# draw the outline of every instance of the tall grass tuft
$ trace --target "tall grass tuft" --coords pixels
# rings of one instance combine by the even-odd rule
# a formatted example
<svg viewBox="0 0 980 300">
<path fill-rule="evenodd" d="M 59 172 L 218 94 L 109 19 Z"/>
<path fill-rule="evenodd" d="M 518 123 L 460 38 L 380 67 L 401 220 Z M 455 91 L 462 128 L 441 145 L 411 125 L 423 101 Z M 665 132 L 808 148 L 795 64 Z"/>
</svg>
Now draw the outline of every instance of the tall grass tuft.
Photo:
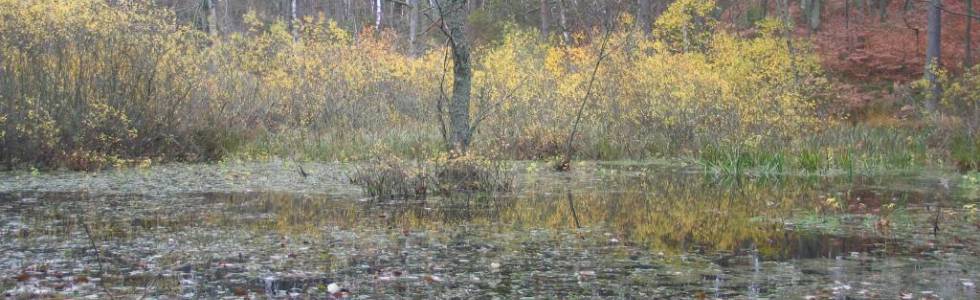
<svg viewBox="0 0 980 300">
<path fill-rule="evenodd" d="M 446 195 L 460 193 L 488 193 L 493 194 L 510 192 L 514 186 L 514 172 L 508 164 L 499 160 L 490 160 L 473 156 L 465 156 L 452 159 L 442 157 L 427 161 L 406 161 L 393 156 L 369 160 L 358 164 L 348 176 L 351 183 L 362 187 L 369 196 L 379 199 L 414 199 L 423 198 L 430 194 L 439 195 Z"/>
</svg>

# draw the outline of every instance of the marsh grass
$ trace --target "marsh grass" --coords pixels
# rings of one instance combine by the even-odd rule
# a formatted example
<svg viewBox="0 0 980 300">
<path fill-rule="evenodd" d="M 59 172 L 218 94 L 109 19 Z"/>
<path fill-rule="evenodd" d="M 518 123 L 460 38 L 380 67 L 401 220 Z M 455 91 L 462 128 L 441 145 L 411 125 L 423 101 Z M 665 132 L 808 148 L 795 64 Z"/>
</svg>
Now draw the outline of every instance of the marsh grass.
<svg viewBox="0 0 980 300">
<path fill-rule="evenodd" d="M 980 139 L 976 138 L 971 138 L 965 134 L 953 137 L 952 140 L 950 151 L 951 158 L 959 170 L 964 172 L 972 170 L 976 171 L 980 171 Z"/>
<path fill-rule="evenodd" d="M 975 165 L 976 157 L 980 157 L 975 147 L 969 144 L 974 141 L 955 135 L 958 131 L 929 126 L 917 128 L 879 127 L 839 124 L 830 127 L 816 134 L 798 141 L 767 141 L 755 146 L 709 145 L 699 149 L 694 159 L 701 165 L 705 172 L 721 175 L 743 175 L 764 176 L 780 174 L 829 175 L 843 175 L 851 178 L 863 174 L 903 171 L 926 167 L 945 168 L 952 166 L 945 161 L 951 159 L 963 170 Z M 962 160 L 968 163 L 966 167 L 960 166 Z"/>
<path fill-rule="evenodd" d="M 367 195 L 377 199 L 415 199 L 424 198 L 429 195 L 449 195 L 459 193 L 487 193 L 492 194 L 509 192 L 514 188 L 515 174 L 509 164 L 499 160 L 491 160 L 474 156 L 466 156 L 450 159 L 442 157 L 424 161 L 404 160 L 391 156 L 387 156 L 359 163 L 348 175 L 350 183 L 361 187 Z"/>
<path fill-rule="evenodd" d="M 378 158 L 363 163 L 355 168 L 348 176 L 350 183 L 361 187 L 366 194 L 374 198 L 383 199 L 406 198 L 424 198 L 427 193 L 427 183 L 423 167 L 418 165 L 412 166 L 407 162 L 392 158 Z"/>
<path fill-rule="evenodd" d="M 435 184 L 442 193 L 464 192 L 505 193 L 513 190 L 515 183 L 515 174 L 510 164 L 504 161 L 489 159 L 470 155 L 452 159 L 445 159 L 441 158 L 430 162 L 430 167 L 432 174 L 431 178 L 436 179 Z"/>
</svg>

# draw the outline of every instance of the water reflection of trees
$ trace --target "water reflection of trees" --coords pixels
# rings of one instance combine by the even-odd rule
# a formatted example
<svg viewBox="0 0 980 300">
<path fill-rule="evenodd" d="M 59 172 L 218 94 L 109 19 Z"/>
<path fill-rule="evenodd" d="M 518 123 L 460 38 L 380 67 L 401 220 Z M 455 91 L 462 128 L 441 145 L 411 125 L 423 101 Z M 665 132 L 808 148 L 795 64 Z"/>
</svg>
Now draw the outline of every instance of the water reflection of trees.
<svg viewBox="0 0 980 300">
<path fill-rule="evenodd" d="M 317 234 L 328 228 L 401 232 L 431 230 L 448 232 L 462 226 L 478 230 L 518 234 L 533 229 L 546 229 L 555 232 L 570 232 L 582 227 L 593 233 L 609 235 L 628 245 L 668 253 L 700 251 L 736 251 L 749 248 L 757 249 L 765 256 L 790 258 L 797 252 L 839 252 L 843 250 L 811 249 L 805 241 L 826 239 L 786 230 L 783 225 L 801 212 L 816 212 L 823 196 L 834 183 L 808 178 L 786 178 L 776 181 L 719 181 L 699 175 L 671 174 L 635 176 L 611 176 L 602 179 L 600 184 L 584 185 L 572 180 L 549 182 L 529 187 L 518 196 L 494 197 L 482 194 L 464 194 L 423 200 L 389 201 L 381 202 L 336 200 L 323 196 L 307 196 L 291 194 L 243 194 L 226 199 L 218 223 L 235 224 L 277 230 L 287 234 L 306 233 Z"/>
<path fill-rule="evenodd" d="M 690 251 L 694 249 L 715 250 L 735 250 L 743 246 L 767 242 L 782 230 L 781 219 L 789 215 L 791 211 L 807 205 L 808 189 L 786 184 L 743 182 L 739 184 L 719 183 L 694 175 L 646 176 L 625 179 L 601 189 L 579 190 L 570 189 L 573 201 L 563 201 L 553 193 L 537 193 L 525 201 L 518 201 L 505 217 L 509 223 L 556 228 L 573 228 L 575 217 L 585 227 L 599 228 L 620 237 L 625 242 L 664 252 Z"/>
</svg>

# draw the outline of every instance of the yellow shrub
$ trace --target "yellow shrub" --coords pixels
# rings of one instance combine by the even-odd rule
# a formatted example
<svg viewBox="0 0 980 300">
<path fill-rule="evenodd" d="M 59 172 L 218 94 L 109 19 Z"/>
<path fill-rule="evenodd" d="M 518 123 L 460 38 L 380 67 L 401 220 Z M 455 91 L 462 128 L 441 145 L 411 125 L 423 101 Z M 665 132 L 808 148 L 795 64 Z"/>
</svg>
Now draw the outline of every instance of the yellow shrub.
<svg viewBox="0 0 980 300">
<path fill-rule="evenodd" d="M 709 44 L 717 22 L 713 15 L 716 9 L 715 0 L 677 0 L 670 4 L 666 11 L 659 17 L 655 23 L 654 35 L 673 51 L 686 51 L 703 50 Z"/>
<path fill-rule="evenodd" d="M 658 138 L 672 140 L 679 145 L 697 146 L 700 141 L 756 145 L 764 138 L 776 139 L 800 135 L 816 124 L 809 93 L 814 87 L 803 89 L 797 80 L 806 80 L 812 85 L 819 85 L 819 69 L 814 56 L 802 54 L 793 59 L 787 49 L 785 40 L 771 35 L 750 39 L 739 39 L 725 33 L 712 34 L 704 52 L 659 52 L 655 42 L 633 42 L 634 37 L 625 31 L 611 36 L 610 45 L 633 45 L 633 47 L 614 47 L 599 69 L 596 91 L 586 111 L 584 125 L 602 136 L 592 136 L 585 139 L 612 139 L 619 145 Z M 598 53 L 597 45 L 563 46 L 542 45 L 527 32 L 511 31 L 500 46 L 490 51 L 478 74 L 477 86 L 499 84 L 501 89 L 513 88 L 517 81 L 525 85 L 513 98 L 502 99 L 505 110 L 487 125 L 494 135 L 488 145 L 518 145 L 517 136 L 560 136 L 568 133 L 569 124 L 581 102 Z M 512 139 L 499 142 L 492 139 Z M 545 138 L 541 143 L 553 142 Z M 499 78 L 488 83 L 488 78 Z"/>
<path fill-rule="evenodd" d="M 414 57 L 401 53 L 394 33 L 366 31 L 354 37 L 323 17 L 302 19 L 295 37 L 282 22 L 264 25 L 254 13 L 245 16 L 246 31 L 213 37 L 188 27 L 173 25 L 173 12 L 134 1 L 132 5 L 111 8 L 104 0 L 43 1 L 0 0 L 0 71 L 14 76 L 0 76 L 0 162 L 56 165 L 59 157 L 83 157 L 85 161 L 108 161 L 98 156 L 145 157 L 186 160 L 215 158 L 239 143 L 256 143 L 261 135 L 326 138 L 326 143 L 368 148 L 403 143 L 436 143 L 435 103 L 441 92 L 450 93 L 452 74 L 446 63 L 446 49 L 440 46 Z M 687 151 L 705 143 L 757 144 L 762 140 L 800 136 L 815 123 L 811 95 L 814 86 L 820 87 L 819 69 L 813 57 L 802 51 L 794 58 L 786 48 L 786 41 L 773 33 L 747 40 L 714 30 L 714 0 L 681 0 L 674 3 L 657 23 L 654 40 L 645 40 L 628 29 L 635 25 L 631 16 L 623 16 L 609 40 L 608 56 L 597 71 L 596 85 L 583 113 L 582 135 L 574 144 L 588 158 L 620 158 L 627 155 L 644 156 L 653 151 Z M 517 158 L 539 158 L 557 153 L 582 102 L 597 59 L 600 43 L 549 44 L 540 40 L 535 32 L 506 26 L 502 42 L 474 50 L 473 115 L 482 120 L 474 149 Z M 579 32 L 574 40 L 582 41 L 587 34 Z M 359 149 L 339 151 L 349 154 L 363 152 Z M 604 36 L 597 28 L 590 36 Z"/>
</svg>

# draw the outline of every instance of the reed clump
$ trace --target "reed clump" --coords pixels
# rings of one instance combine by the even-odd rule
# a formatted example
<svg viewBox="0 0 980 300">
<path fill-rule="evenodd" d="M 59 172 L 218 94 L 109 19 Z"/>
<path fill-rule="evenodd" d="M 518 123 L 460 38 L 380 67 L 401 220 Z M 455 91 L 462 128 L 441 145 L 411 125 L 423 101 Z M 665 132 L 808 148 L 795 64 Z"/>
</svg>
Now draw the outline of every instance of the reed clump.
<svg viewBox="0 0 980 300">
<path fill-rule="evenodd" d="M 487 193 L 496 194 L 509 192 L 513 189 L 516 175 L 508 163 L 498 160 L 493 160 L 470 155 L 454 158 L 441 157 L 425 161 L 410 161 L 391 156 L 382 157 L 359 163 L 348 175 L 349 181 L 353 184 L 361 187 L 367 195 L 377 199 L 417 199 L 432 195 L 447 195 L 459 193 Z"/>
</svg>

